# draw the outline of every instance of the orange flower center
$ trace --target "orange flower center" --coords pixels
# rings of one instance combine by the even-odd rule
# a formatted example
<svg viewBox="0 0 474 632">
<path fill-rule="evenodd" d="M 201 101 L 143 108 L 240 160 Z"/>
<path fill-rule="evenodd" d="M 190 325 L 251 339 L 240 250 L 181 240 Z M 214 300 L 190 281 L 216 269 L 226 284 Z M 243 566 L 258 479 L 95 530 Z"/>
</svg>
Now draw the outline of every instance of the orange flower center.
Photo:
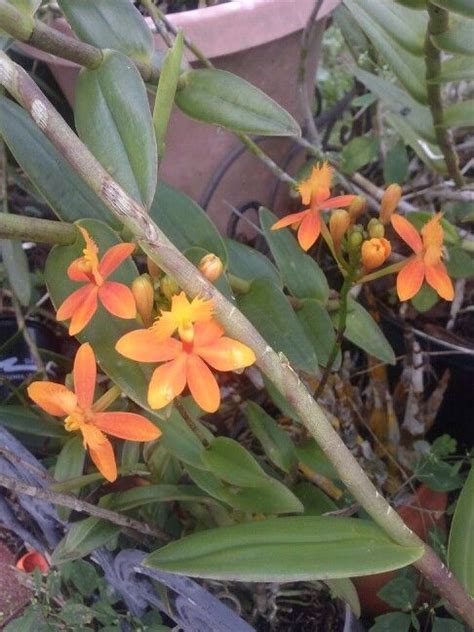
<svg viewBox="0 0 474 632">
<path fill-rule="evenodd" d="M 82 429 L 84 425 L 90 423 L 92 420 L 93 415 L 92 411 L 83 409 L 79 406 L 76 406 L 75 410 L 71 414 L 66 417 L 64 421 L 65 429 L 69 432 L 77 431 Z"/>
</svg>

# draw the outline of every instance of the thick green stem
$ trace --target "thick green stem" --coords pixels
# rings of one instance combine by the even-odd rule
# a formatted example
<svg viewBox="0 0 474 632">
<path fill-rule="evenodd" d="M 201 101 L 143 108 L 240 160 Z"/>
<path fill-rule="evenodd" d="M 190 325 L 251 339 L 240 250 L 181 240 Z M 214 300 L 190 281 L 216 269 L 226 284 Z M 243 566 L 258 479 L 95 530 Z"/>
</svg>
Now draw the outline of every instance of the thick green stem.
<svg viewBox="0 0 474 632">
<path fill-rule="evenodd" d="M 214 302 L 216 316 L 231 335 L 251 347 L 255 351 L 257 365 L 295 409 L 300 419 L 321 447 L 354 498 L 391 538 L 401 545 L 412 547 L 424 547 L 424 554 L 415 564 L 469 624 L 474 627 L 474 603 L 457 580 L 446 572 L 440 560 L 404 523 L 371 482 L 286 359 L 272 349 L 246 317 L 209 282 L 197 270 L 176 248 L 152 220 L 144 208 L 132 199 L 109 174 L 74 134 L 27 73 L 7 57 L 4 53 L 0 53 L 0 79 L 8 90 L 34 119 L 48 138 L 114 214 L 133 232 L 143 251 L 167 273 L 175 279 L 187 294 L 193 297 L 198 295 Z"/>
<path fill-rule="evenodd" d="M 56 221 L 33 218 L 10 214 L 2 214 L 0 217 L 0 238 L 35 242 L 56 245 L 67 245 L 73 243 L 78 235 L 74 225 Z"/>
<path fill-rule="evenodd" d="M 441 73 L 442 59 L 441 52 L 433 43 L 431 37 L 448 31 L 449 25 L 449 12 L 428 0 L 427 7 L 429 18 L 424 48 L 426 71 L 426 79 L 428 102 L 431 112 L 437 141 L 443 154 L 449 174 L 459 188 L 465 183 L 459 168 L 459 159 L 452 139 L 452 135 L 445 122 L 441 90 L 441 84 L 437 81 Z"/>
</svg>

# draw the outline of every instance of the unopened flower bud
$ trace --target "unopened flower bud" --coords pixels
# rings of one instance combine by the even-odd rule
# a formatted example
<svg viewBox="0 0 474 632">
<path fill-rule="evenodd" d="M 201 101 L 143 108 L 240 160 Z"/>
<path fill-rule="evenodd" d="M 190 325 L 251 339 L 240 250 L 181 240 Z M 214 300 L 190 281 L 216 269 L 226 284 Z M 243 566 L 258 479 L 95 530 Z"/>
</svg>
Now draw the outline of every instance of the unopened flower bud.
<svg viewBox="0 0 474 632">
<path fill-rule="evenodd" d="M 153 321 L 154 290 L 152 282 L 148 274 L 143 274 L 134 280 L 131 288 L 137 307 L 137 311 L 141 318 L 145 327 L 150 327 Z"/>
<path fill-rule="evenodd" d="M 169 300 L 171 300 L 172 296 L 178 292 L 180 288 L 177 282 L 173 278 L 166 274 L 160 281 L 160 287 L 161 291 L 165 297 Z"/>
<path fill-rule="evenodd" d="M 355 222 L 365 211 L 367 207 L 367 200 L 361 196 L 357 196 L 352 202 L 348 208 L 348 211 L 352 222 Z"/>
<path fill-rule="evenodd" d="M 370 238 L 382 238 L 385 234 L 385 230 L 384 226 L 378 218 L 372 218 L 369 222 L 367 227 Z"/>
<path fill-rule="evenodd" d="M 382 265 L 391 253 L 391 246 L 389 241 L 383 238 L 373 238 L 363 242 L 361 250 L 361 259 L 365 271 L 370 271 Z"/>
<path fill-rule="evenodd" d="M 206 255 L 201 259 L 198 267 L 200 272 L 211 282 L 216 281 L 221 275 L 223 271 L 223 264 L 221 260 L 217 255 L 211 253 Z"/>
<path fill-rule="evenodd" d="M 348 237 L 347 243 L 350 250 L 355 251 L 359 250 L 364 238 L 361 230 L 357 229 L 352 231 Z"/>
<path fill-rule="evenodd" d="M 335 249 L 339 251 L 341 241 L 349 226 L 351 222 L 351 218 L 349 214 L 346 210 L 341 209 L 337 209 L 332 212 L 329 222 L 329 227 L 330 233 L 334 243 Z"/>
<path fill-rule="evenodd" d="M 390 220 L 391 216 L 395 210 L 401 198 L 402 192 L 400 185 L 396 184 L 391 184 L 385 191 L 382 198 L 381 203 L 379 217 L 380 221 L 384 224 L 387 224 Z"/>
<path fill-rule="evenodd" d="M 153 279 L 157 279 L 161 277 L 163 273 L 161 269 L 151 258 L 147 256 L 146 265 L 147 263 L 147 269 L 149 274 Z"/>
</svg>

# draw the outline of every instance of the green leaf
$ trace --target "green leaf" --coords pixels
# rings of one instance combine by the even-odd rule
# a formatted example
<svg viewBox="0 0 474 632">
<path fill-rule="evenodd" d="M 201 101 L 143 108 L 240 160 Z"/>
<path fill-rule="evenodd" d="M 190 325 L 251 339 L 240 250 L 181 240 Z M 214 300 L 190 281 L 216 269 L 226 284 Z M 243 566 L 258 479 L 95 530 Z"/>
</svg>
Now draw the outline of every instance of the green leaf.
<svg viewBox="0 0 474 632">
<path fill-rule="evenodd" d="M 387 583 L 378 591 L 377 596 L 393 608 L 399 610 L 411 610 L 416 604 L 418 596 L 418 576 L 414 570 L 408 568 L 398 572 L 394 578 Z"/>
<path fill-rule="evenodd" d="M 427 97 L 424 82 L 420 82 L 420 77 L 424 77 L 425 73 L 424 62 L 422 58 L 407 51 L 395 40 L 392 33 L 383 29 L 366 9 L 366 6 L 354 0 L 345 0 L 345 4 L 351 12 L 354 18 L 363 29 L 374 47 L 380 52 L 399 80 L 415 100 L 422 104 L 427 104 Z"/>
<path fill-rule="evenodd" d="M 77 81 L 74 112 L 77 131 L 81 139 L 103 166 L 124 189 L 138 202 L 149 208 L 154 197 L 157 181 L 157 151 L 152 119 L 145 86 L 137 69 L 122 53 L 108 50 L 104 54 L 104 59 L 100 66 L 94 70 L 83 68 Z"/>
<path fill-rule="evenodd" d="M 313 375 L 317 370 L 317 357 L 300 323 L 283 292 L 269 281 L 264 279 L 252 281 L 249 293 L 237 296 L 236 302 L 238 307 L 259 331 L 271 347 L 284 354 L 293 365 Z"/>
<path fill-rule="evenodd" d="M 474 80 L 474 65 L 470 56 L 459 56 L 455 55 L 443 62 L 440 75 L 435 79 L 432 80 L 433 83 L 455 81 L 470 81 Z"/>
<path fill-rule="evenodd" d="M 359 170 L 363 167 L 372 162 L 377 158 L 379 149 L 379 139 L 375 136 L 364 136 L 354 138 L 347 143 L 343 148 L 341 155 L 341 168 L 344 173 L 352 173 Z"/>
<path fill-rule="evenodd" d="M 402 138 L 404 142 L 412 148 L 420 159 L 429 167 L 439 173 L 446 174 L 447 170 L 441 150 L 439 146 L 422 139 L 418 133 L 400 116 L 393 114 L 387 113 L 386 118 L 388 122 Z"/>
<path fill-rule="evenodd" d="M 409 161 L 407 150 L 403 141 L 397 141 L 389 150 L 384 161 L 383 168 L 384 179 L 386 184 L 397 183 L 401 185 L 405 182 L 408 177 Z"/>
<path fill-rule="evenodd" d="M 471 463 L 471 469 L 457 502 L 449 535 L 448 554 L 448 567 L 453 572 L 469 594 L 474 598 L 474 505 L 473 501 L 474 495 L 474 468 Z"/>
<path fill-rule="evenodd" d="M 150 212 L 150 216 L 179 250 L 183 252 L 194 246 L 200 247 L 219 256 L 225 266 L 227 266 L 228 257 L 224 241 L 207 214 L 190 198 L 178 190 L 171 187 L 163 182 L 159 182 Z"/>
<path fill-rule="evenodd" d="M 400 612 L 394 612 L 376 617 L 374 625 L 370 628 L 370 632 L 394 632 L 395 630 L 398 632 L 409 632 L 411 625 L 411 615 Z"/>
<path fill-rule="evenodd" d="M 0 406 L 0 424 L 13 431 L 43 437 L 48 437 L 62 439 L 70 436 L 61 422 L 49 420 L 38 416 L 31 410 L 29 410 L 23 406 L 11 405 Z"/>
<path fill-rule="evenodd" d="M 304 506 L 304 514 L 307 516 L 319 516 L 325 513 L 338 510 L 339 508 L 333 500 L 320 489 L 313 484 L 306 481 L 302 481 L 293 487 L 293 491 L 303 504 Z"/>
<path fill-rule="evenodd" d="M 166 54 L 163 63 L 157 88 L 153 113 L 153 122 L 157 144 L 159 158 L 162 159 L 165 152 L 165 139 L 180 74 L 183 45 L 183 35 L 180 30 L 173 45 Z"/>
<path fill-rule="evenodd" d="M 77 589 L 82 596 L 87 597 L 98 588 L 99 577 L 93 565 L 86 561 L 80 559 L 64 564 L 61 568 L 61 579 L 66 582 L 71 582 Z"/>
<path fill-rule="evenodd" d="M 259 212 L 260 222 L 272 254 L 284 282 L 292 294 L 298 298 L 313 298 L 325 302 L 329 295 L 329 287 L 325 276 L 318 264 L 308 255 L 303 251 L 289 229 L 284 229 L 272 231 L 271 226 L 279 219 L 266 208 L 261 207 Z"/>
<path fill-rule="evenodd" d="M 312 470 L 328 478 L 335 480 L 339 479 L 339 475 L 337 471 L 314 439 L 309 439 L 297 447 L 296 452 L 298 460 L 302 462 L 306 466 Z"/>
<path fill-rule="evenodd" d="M 122 512 L 152 504 L 180 501 L 208 502 L 210 498 L 194 485 L 182 485 L 160 484 L 134 488 L 123 492 L 113 493 L 102 498 L 101 506 L 117 511 Z"/>
<path fill-rule="evenodd" d="M 437 292 L 426 283 L 423 284 L 419 292 L 415 295 L 411 301 L 411 303 L 415 308 L 418 312 L 423 313 L 430 310 L 439 300 Z"/>
<path fill-rule="evenodd" d="M 445 245 L 457 245 L 461 241 L 457 230 L 455 226 L 445 218 L 441 218 L 441 223 L 444 233 L 444 241 Z M 420 231 L 423 226 L 433 217 L 433 213 L 426 211 L 413 211 L 406 218 Z"/>
<path fill-rule="evenodd" d="M 396 544 L 375 525 L 367 521 L 349 518 L 310 517 L 305 516 L 255 521 L 218 529 L 213 529 L 193 534 L 153 552 L 145 558 L 145 565 L 184 575 L 222 580 L 280 582 L 338 578 L 366 575 L 401 567 L 416 561 L 424 552 L 423 547 L 403 547 Z"/>
<path fill-rule="evenodd" d="M 442 492 L 447 492 L 452 491 L 461 487 L 464 482 L 458 472 L 459 464 L 451 465 L 439 459 L 436 454 L 431 451 L 420 456 L 415 463 L 413 470 L 417 478 L 432 490 Z"/>
<path fill-rule="evenodd" d="M 61 482 L 81 475 L 83 471 L 86 452 L 83 443 L 82 435 L 73 436 L 67 440 L 58 456 L 55 467 L 54 474 L 55 481 Z M 67 520 L 72 510 L 66 507 L 58 507 L 58 514 L 62 520 Z"/>
<path fill-rule="evenodd" d="M 336 338 L 333 323 L 326 309 L 317 300 L 309 299 L 303 301 L 303 305 L 296 312 L 297 317 L 303 328 L 307 337 L 311 342 L 317 356 L 320 365 L 324 367 L 326 366 Z M 338 352 L 334 366 L 335 371 L 340 365 L 342 353 Z"/>
<path fill-rule="evenodd" d="M 382 331 L 378 325 L 366 309 L 349 296 L 348 305 L 348 312 L 346 322 L 345 338 L 371 355 L 388 364 L 395 364 L 395 356 L 393 350 Z M 333 322 L 337 325 L 339 318 L 338 313 L 334 313 Z"/>
<path fill-rule="evenodd" d="M 62 155 L 44 135 L 23 109 L 5 97 L 0 97 L 0 132 L 14 157 L 41 195 L 58 217 L 64 221 L 71 222 L 84 218 L 101 219 L 116 228 L 121 225 L 104 204 L 71 167 Z"/>
<path fill-rule="evenodd" d="M 327 580 L 325 582 L 330 589 L 332 595 L 346 602 L 350 607 L 356 618 L 360 618 L 361 614 L 361 608 L 358 594 L 354 584 L 350 579 L 344 578 L 337 579 Z"/>
<path fill-rule="evenodd" d="M 189 427 L 179 413 L 173 408 L 169 416 L 164 420 L 159 420 L 158 423 L 162 432 L 160 439 L 160 445 L 181 461 L 198 469 L 206 469 L 201 459 L 201 454 L 203 450 L 203 445 L 196 435 Z M 154 419 L 159 419 L 156 415 Z M 195 419 L 195 423 L 199 423 Z"/>
<path fill-rule="evenodd" d="M 469 127 L 474 126 L 474 99 L 469 99 L 471 100 L 462 101 L 446 107 L 444 111 L 444 124 L 452 128 Z M 474 22 L 473 24 L 473 34 L 474 32 Z"/>
<path fill-rule="evenodd" d="M 397 3 L 408 8 L 419 10 L 421 10 L 426 9 L 426 4 L 427 0 L 395 0 Z"/>
<path fill-rule="evenodd" d="M 18 241 L 4 239 L 0 239 L 0 250 L 8 281 L 11 288 L 21 305 L 28 307 L 31 297 L 31 285 L 28 262 L 26 254 L 22 247 L 22 243 Z"/>
<path fill-rule="evenodd" d="M 142 62 L 150 62 L 154 49 L 154 45 L 152 33 L 142 16 L 129 0 L 76 0 L 57 0 L 74 32 L 82 41 L 102 49 L 113 49 Z"/>
<path fill-rule="evenodd" d="M 443 51 L 463 55 L 474 56 L 474 38 L 472 37 L 473 29 L 473 24 L 468 20 L 456 22 L 448 31 L 435 35 L 431 36 L 432 41 L 436 47 Z"/>
<path fill-rule="evenodd" d="M 258 487 L 267 482 L 268 477 L 264 471 L 250 453 L 236 441 L 232 439 L 224 437 L 218 437 L 203 451 L 201 457 L 204 464 L 209 471 L 220 479 L 232 485 L 240 487 Z"/>
<path fill-rule="evenodd" d="M 433 4 L 434 4 L 449 11 L 463 15 L 467 17 L 474 18 L 474 6 L 471 0 L 432 0 Z"/>
<path fill-rule="evenodd" d="M 52 564 L 58 564 L 84 557 L 97 548 L 105 545 L 120 532 L 121 527 L 104 520 L 94 517 L 90 517 L 73 524 L 66 535 L 57 546 L 52 555 Z"/>
<path fill-rule="evenodd" d="M 263 382 L 270 398 L 277 407 L 283 414 L 285 416 L 296 421 L 300 421 L 299 417 L 295 409 L 288 401 L 280 392 L 272 382 L 262 373 Z"/>
<path fill-rule="evenodd" d="M 251 282 L 255 279 L 267 279 L 282 288 L 282 281 L 279 272 L 268 258 L 255 249 L 229 238 L 224 238 L 225 244 L 228 251 L 229 261 L 228 267 L 230 272 L 238 277 Z"/>
<path fill-rule="evenodd" d="M 148 408 L 147 391 L 153 368 L 151 364 L 143 364 L 132 361 L 119 354 L 115 349 L 115 344 L 122 335 L 137 328 L 137 323 L 135 319 L 128 320 L 112 317 L 99 303 L 97 311 L 88 325 L 77 337 L 80 342 L 88 342 L 92 345 L 101 368 L 131 399 L 144 408 Z M 82 256 L 84 241 L 78 230 L 78 238 L 75 243 L 69 246 L 57 246 L 52 249 L 46 261 L 45 277 L 52 301 L 56 309 L 71 294 L 81 286 L 67 277 L 67 268 L 74 259 Z M 115 232 L 104 223 L 93 220 L 84 220 L 77 223 L 87 229 L 98 246 L 100 258 L 110 247 L 121 242 Z M 130 286 L 139 273 L 130 257 L 110 276 L 111 280 Z"/>
<path fill-rule="evenodd" d="M 434 617 L 433 624 L 431 632 L 466 632 L 466 627 L 461 623 L 453 619 L 449 619 L 437 617 Z"/>
<path fill-rule="evenodd" d="M 182 75 L 183 87 L 178 89 L 175 100 L 176 105 L 187 115 L 201 121 L 218 125 L 230 130 L 243 133 L 276 136 L 301 136 L 301 131 L 299 125 L 289 113 L 259 89 L 241 78 L 227 71 L 215 69 L 200 69 L 188 71 Z"/>
<path fill-rule="evenodd" d="M 428 141 L 434 143 L 436 142 L 436 137 L 429 108 L 418 103 L 404 90 L 395 85 L 391 82 L 379 76 L 356 67 L 351 68 L 354 74 L 370 91 L 379 97 L 391 112 L 398 115 L 423 138 Z"/>
<path fill-rule="evenodd" d="M 247 401 L 245 409 L 250 429 L 262 446 L 266 455 L 271 462 L 282 470 L 288 473 L 294 470 L 297 464 L 294 444 L 288 434 L 282 430 L 275 420 L 269 415 L 257 404 L 251 401 Z"/>
<path fill-rule="evenodd" d="M 462 247 L 452 246 L 447 249 L 449 258 L 445 260 L 445 262 L 449 276 L 456 279 L 459 278 L 472 278 L 474 275 L 474 260 L 473 256 L 465 251 Z"/>
</svg>

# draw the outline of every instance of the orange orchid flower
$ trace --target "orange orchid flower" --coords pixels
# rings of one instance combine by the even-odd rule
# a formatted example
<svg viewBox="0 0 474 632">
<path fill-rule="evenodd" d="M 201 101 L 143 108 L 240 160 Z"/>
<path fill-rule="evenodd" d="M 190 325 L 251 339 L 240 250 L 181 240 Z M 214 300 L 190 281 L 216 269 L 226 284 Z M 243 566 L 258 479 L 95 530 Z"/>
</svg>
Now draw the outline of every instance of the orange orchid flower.
<svg viewBox="0 0 474 632">
<path fill-rule="evenodd" d="M 328 209 L 348 207 L 357 196 L 353 195 L 338 196 L 331 198 L 330 190 L 333 176 L 333 170 L 326 161 L 313 167 L 310 177 L 299 184 L 298 189 L 304 205 L 310 205 L 311 208 L 285 216 L 272 226 L 272 230 L 277 230 L 289 226 L 298 231 L 297 236 L 301 247 L 306 251 L 315 243 L 321 231 L 321 211 Z"/>
<path fill-rule="evenodd" d="M 454 290 L 452 282 L 442 261 L 442 251 L 444 232 L 440 221 L 443 214 L 437 213 L 424 225 L 419 233 L 413 225 L 403 217 L 395 214 L 391 218 L 392 226 L 397 233 L 410 247 L 414 251 L 415 255 L 409 258 L 397 277 L 397 292 L 401 301 L 410 300 L 420 289 L 424 280 L 443 298 L 449 301 L 454 299 Z"/>
<path fill-rule="evenodd" d="M 171 311 L 162 310 L 160 316 L 153 325 L 154 333 L 157 340 L 164 340 L 173 335 L 176 330 L 183 341 L 192 342 L 194 334 L 193 323 L 206 321 L 211 319 L 213 311 L 213 304 L 212 300 L 206 300 L 196 297 L 190 302 L 184 292 L 171 297 Z"/>
<path fill-rule="evenodd" d="M 117 478 L 117 469 L 112 445 L 104 433 L 123 439 L 135 441 L 150 441 L 158 438 L 161 433 L 159 429 L 142 415 L 126 412 L 101 412 L 108 404 L 106 396 L 93 403 L 96 380 L 96 359 L 91 346 L 87 342 L 79 348 L 75 358 L 73 370 L 74 393 L 62 384 L 44 381 L 33 382 L 27 389 L 29 397 L 39 406 L 52 416 L 65 417 L 64 423 L 67 431 L 78 431 L 82 433 L 85 448 L 89 450 L 91 458 L 105 479 L 112 482 Z"/>
<path fill-rule="evenodd" d="M 116 344 L 117 351 L 129 359 L 141 362 L 164 362 L 154 372 L 148 388 L 148 403 L 152 409 L 161 409 L 182 393 L 187 384 L 192 396 L 200 407 L 207 412 L 215 412 L 220 406 L 220 391 L 216 380 L 208 365 L 219 371 L 232 371 L 247 367 L 255 362 L 255 354 L 249 347 L 223 335 L 224 331 L 220 324 L 213 320 L 195 322 L 192 342 L 185 339 L 178 340 L 170 337 L 163 341 L 157 333 L 156 325 L 148 329 L 141 329 L 125 334 Z"/>
<path fill-rule="evenodd" d="M 128 243 L 122 243 L 109 248 L 99 262 L 98 255 L 98 248 L 86 229 L 79 227 L 86 245 L 83 251 L 83 256 L 73 261 L 69 266 L 67 272 L 69 278 L 73 281 L 86 283 L 86 285 L 75 291 L 62 303 L 57 312 L 57 319 L 61 321 L 71 319 L 69 330 L 69 335 L 75 335 L 84 329 L 96 312 L 99 299 L 107 311 L 120 318 L 129 319 L 136 317 L 136 309 L 134 297 L 130 289 L 124 284 L 106 280 L 134 250 L 134 244 Z"/>
</svg>

